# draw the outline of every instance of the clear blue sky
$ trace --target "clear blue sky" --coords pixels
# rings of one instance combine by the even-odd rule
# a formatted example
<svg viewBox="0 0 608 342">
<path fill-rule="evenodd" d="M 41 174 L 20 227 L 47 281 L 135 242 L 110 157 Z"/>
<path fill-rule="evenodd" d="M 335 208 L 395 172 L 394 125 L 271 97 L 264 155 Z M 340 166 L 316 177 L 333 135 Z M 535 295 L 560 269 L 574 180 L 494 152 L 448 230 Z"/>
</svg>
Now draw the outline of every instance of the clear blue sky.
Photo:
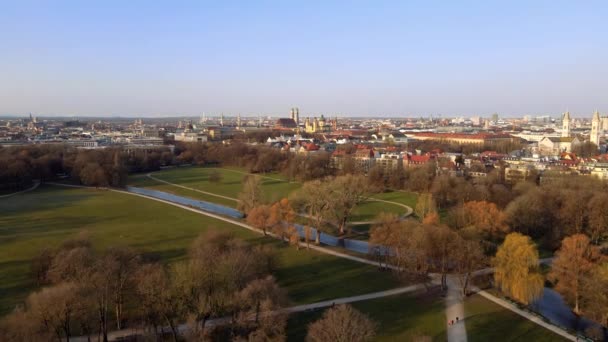
<svg viewBox="0 0 608 342">
<path fill-rule="evenodd" d="M 321 1 L 132 1 L 56 1 L 0 0 L 0 114 L 80 115 L 199 115 L 203 112 L 250 115 L 287 113 L 292 106 L 299 106 L 302 114 L 383 115 L 488 115 L 495 112 L 505 115 L 522 115 L 528 113 L 558 113 L 567 109 L 579 116 L 590 116 L 593 109 L 608 113 L 608 1 L 602 1 Z"/>
</svg>

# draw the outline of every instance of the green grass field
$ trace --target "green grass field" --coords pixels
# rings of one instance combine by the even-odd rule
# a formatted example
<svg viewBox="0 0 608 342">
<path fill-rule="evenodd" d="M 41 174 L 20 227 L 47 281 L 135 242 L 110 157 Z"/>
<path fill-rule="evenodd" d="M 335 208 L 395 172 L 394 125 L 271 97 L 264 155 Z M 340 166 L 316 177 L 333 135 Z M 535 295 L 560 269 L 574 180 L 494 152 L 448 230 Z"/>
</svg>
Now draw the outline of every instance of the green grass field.
<svg viewBox="0 0 608 342">
<path fill-rule="evenodd" d="M 214 168 L 192 167 L 180 167 L 153 173 L 153 177 L 172 183 L 178 184 L 186 187 L 236 199 L 242 187 L 243 179 L 247 173 L 237 168 Z M 129 177 L 129 185 L 173 193 L 177 195 L 188 197 L 232 207 L 236 207 L 236 201 L 174 186 L 151 179 L 144 174 L 140 174 Z M 260 174 L 264 199 L 269 202 L 273 202 L 290 195 L 300 187 L 302 183 L 286 181 L 282 175 L 276 173 Z M 404 214 L 404 208 L 390 203 L 373 201 L 368 201 L 363 203 L 355 209 L 350 221 L 367 221 L 372 220 L 381 212 L 388 212 L 398 214 Z M 416 203 L 417 194 L 404 192 L 387 192 L 374 195 L 374 198 L 385 200 L 407 205 L 414 208 Z M 209 182 L 209 174 L 215 170 L 219 171 L 223 177 L 219 183 Z"/>
<path fill-rule="evenodd" d="M 36 288 L 29 275 L 30 259 L 43 248 L 58 246 L 61 242 L 83 230 L 88 231 L 97 249 L 113 245 L 129 245 L 146 254 L 158 257 L 165 262 L 173 262 L 184 258 L 187 248 L 193 239 L 201 233 L 213 229 L 228 231 L 252 243 L 274 244 L 277 248 L 279 267 L 275 274 L 281 286 L 285 287 L 294 303 L 306 303 L 394 288 L 400 284 L 390 275 L 373 267 L 311 251 L 303 250 L 298 251 L 270 238 L 265 238 L 255 233 L 228 223 L 145 198 L 103 190 L 64 188 L 56 186 L 43 186 L 35 191 L 0 200 L 0 314 L 5 314 Z"/>
<path fill-rule="evenodd" d="M 540 326 L 478 295 L 473 295 L 465 300 L 465 320 L 467 331 L 469 341 L 541 341 L 567 341 L 567 340 Z"/>
<path fill-rule="evenodd" d="M 351 304 L 372 319 L 378 324 L 376 341 L 411 341 L 420 336 L 429 336 L 434 341 L 446 341 L 444 305 L 443 299 L 437 295 L 423 293 L 418 295 L 406 294 L 353 303 Z M 312 312 L 305 312 L 294 314 L 288 320 L 288 341 L 304 341 L 307 333 L 307 326 L 321 317 L 325 310 L 319 310 Z"/>
</svg>

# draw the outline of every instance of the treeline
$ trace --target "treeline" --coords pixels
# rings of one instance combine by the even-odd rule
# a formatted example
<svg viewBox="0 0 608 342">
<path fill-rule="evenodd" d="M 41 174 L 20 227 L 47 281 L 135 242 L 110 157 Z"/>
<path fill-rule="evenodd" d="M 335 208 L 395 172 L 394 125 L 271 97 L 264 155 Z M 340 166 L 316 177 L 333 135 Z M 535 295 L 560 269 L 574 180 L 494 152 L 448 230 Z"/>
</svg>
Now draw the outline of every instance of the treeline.
<svg viewBox="0 0 608 342">
<path fill-rule="evenodd" d="M 34 181 L 49 181 L 67 177 L 78 183 L 93 186 L 109 186 L 120 187 L 125 186 L 128 172 L 142 172 L 159 170 L 160 166 L 174 164 L 174 155 L 166 147 L 148 151 L 127 152 L 120 147 L 90 150 L 86 149 L 76 149 L 61 145 L 36 145 L 31 146 L 0 148 L 0 190 L 5 191 L 20 190 L 31 186 Z"/>
<path fill-rule="evenodd" d="M 0 341 L 35 341 L 68 340 L 72 336 L 97 336 L 104 341 L 108 341 L 108 331 L 129 328 L 140 328 L 155 341 L 164 327 L 172 340 L 251 341 L 281 341 L 285 339 L 286 315 L 278 313 L 271 315 L 261 314 L 278 310 L 288 304 L 286 292 L 278 286 L 271 274 L 276 262 L 273 249 L 264 245 L 252 246 L 230 235 L 221 233 L 208 233 L 198 237 L 190 247 L 185 261 L 166 266 L 145 257 L 126 247 L 112 247 L 98 252 L 87 237 L 82 235 L 65 242 L 56 249 L 44 249 L 32 262 L 32 277 L 43 289 L 31 294 L 22 306 L 3 319 L 0 328 Z M 179 325 L 186 322 L 188 326 L 187 333 L 181 335 Z M 215 319 L 219 319 L 213 324 L 208 323 Z"/>
</svg>

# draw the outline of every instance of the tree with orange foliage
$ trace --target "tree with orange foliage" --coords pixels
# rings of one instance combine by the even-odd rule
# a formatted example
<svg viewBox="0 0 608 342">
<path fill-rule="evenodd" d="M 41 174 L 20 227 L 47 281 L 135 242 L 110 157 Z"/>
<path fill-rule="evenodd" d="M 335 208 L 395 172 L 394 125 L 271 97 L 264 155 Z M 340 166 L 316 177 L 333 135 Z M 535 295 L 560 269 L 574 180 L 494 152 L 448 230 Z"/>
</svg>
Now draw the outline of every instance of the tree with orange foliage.
<svg viewBox="0 0 608 342">
<path fill-rule="evenodd" d="M 509 227 L 506 223 L 506 215 L 493 203 L 485 201 L 471 201 L 465 203 L 462 207 L 457 209 L 453 214 L 455 223 L 458 228 L 468 231 L 483 238 L 496 241 L 502 238 L 505 234 L 509 232 Z"/>
<path fill-rule="evenodd" d="M 423 224 L 428 225 L 438 225 L 440 222 L 440 218 L 437 212 L 429 212 L 431 213 L 427 213 L 427 214 L 422 221 Z"/>
<path fill-rule="evenodd" d="M 569 302 L 573 303 L 575 313 L 580 314 L 580 309 L 581 291 L 585 277 L 587 277 L 599 259 L 601 255 L 598 247 L 591 245 L 590 240 L 585 234 L 578 234 L 564 238 L 553 262 L 551 271 L 549 274 L 549 279 L 556 283 L 555 290 L 564 296 Z"/>
<path fill-rule="evenodd" d="M 248 215 L 246 218 L 247 223 L 257 228 L 262 229 L 265 236 L 267 233 L 267 229 L 272 228 L 271 213 L 271 207 L 267 205 L 260 205 L 255 207 L 250 210 Z"/>
<path fill-rule="evenodd" d="M 284 198 L 279 201 L 273 204 L 270 208 L 270 214 L 269 223 L 273 230 L 275 234 L 279 236 L 281 240 L 285 240 L 286 230 L 293 226 L 295 219 L 295 212 L 291 206 L 290 201 L 286 198 Z"/>
<path fill-rule="evenodd" d="M 496 283 L 499 289 L 508 296 L 525 304 L 528 304 L 538 299 L 542 295 L 544 286 L 544 280 L 539 268 L 539 257 L 537 249 L 530 237 L 519 233 L 512 233 L 507 235 L 503 243 L 499 248 L 492 262 L 495 268 L 494 277 Z"/>
<path fill-rule="evenodd" d="M 287 237 L 290 245 L 291 245 L 295 246 L 297 250 L 299 250 L 300 244 L 300 236 L 296 228 L 292 225 L 287 228 Z"/>
</svg>

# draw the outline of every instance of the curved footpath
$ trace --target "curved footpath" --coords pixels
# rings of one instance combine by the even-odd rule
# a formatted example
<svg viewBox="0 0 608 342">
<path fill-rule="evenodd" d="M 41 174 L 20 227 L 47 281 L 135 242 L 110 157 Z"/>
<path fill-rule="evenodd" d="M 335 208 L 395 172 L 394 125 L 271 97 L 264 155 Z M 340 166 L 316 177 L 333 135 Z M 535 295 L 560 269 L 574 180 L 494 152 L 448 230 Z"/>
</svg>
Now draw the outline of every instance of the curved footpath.
<svg viewBox="0 0 608 342">
<path fill-rule="evenodd" d="M 524 311 L 507 302 L 506 301 L 476 287 L 470 287 L 484 297 L 561 336 L 572 341 L 578 341 L 577 337 L 558 327 L 544 321 L 539 317 Z M 424 286 L 423 284 L 417 284 L 412 286 L 352 297 L 341 298 L 329 301 L 303 305 L 287 309 L 302 311 L 315 308 L 320 308 L 335 303 L 347 303 L 351 301 L 357 301 L 376 298 L 414 291 Z M 107 190 L 129 195 L 142 197 L 171 205 L 233 224 L 263 235 L 263 232 L 242 222 L 175 203 L 152 197 L 115 189 Z M 448 296 L 446 296 L 446 319 L 455 319 L 454 315 L 464 317 L 463 297 L 458 293 L 457 284 L 448 277 Z M 366 259 L 341 253 L 315 245 L 309 245 L 311 249 L 327 254 L 354 261 L 378 267 L 377 263 Z M 448 341 L 453 342 L 467 341 L 465 323 L 461 321 L 462 326 L 449 326 L 447 334 Z M 113 340 L 123 337 L 142 333 L 142 329 L 126 329 L 128 330 L 111 332 Z M 92 189 L 91 187 L 56 183 L 45 183 L 47 184 L 68 187 Z M 474 272 L 477 274 L 483 274 L 492 271 L 491 267 Z M 76 341 L 87 341 L 86 336 L 72 339 Z M 396 270 L 400 268 L 390 264 L 385 266 L 390 269 Z M 541 259 L 541 263 L 549 263 L 551 258 Z M 300 242 L 300 246 L 306 247 L 305 242 Z M 267 234 L 274 237 L 279 238 L 274 234 Z M 120 335 L 128 332 L 128 335 Z M 179 329 L 184 329 L 181 325 Z"/>
<path fill-rule="evenodd" d="M 230 197 L 209 192 L 193 188 L 170 182 L 161 179 L 152 175 L 152 172 L 145 175 L 151 179 L 155 181 L 169 185 L 204 194 L 220 198 L 234 201 L 238 202 L 237 198 Z M 400 216 L 401 219 L 404 219 L 408 217 L 413 214 L 413 209 L 406 205 L 401 203 L 370 197 L 367 201 L 372 201 L 388 203 L 394 205 L 401 207 L 405 209 L 405 213 Z M 373 224 L 377 221 L 356 221 L 354 222 L 349 222 L 348 225 L 358 225 Z M 248 175 L 250 174 L 244 172 L 221 168 L 217 168 L 217 169 L 230 171 L 242 174 Z M 280 179 L 264 176 L 259 177 L 286 182 Z M 298 216 L 307 217 L 307 214 L 300 214 Z"/>
<path fill-rule="evenodd" d="M 16 192 L 8 194 L 2 195 L 0 195 L 0 199 L 2 198 L 6 198 L 14 196 L 19 194 L 24 193 L 35 190 L 40 184 L 40 182 L 39 181 L 35 181 L 33 185 L 30 188 Z"/>
</svg>

